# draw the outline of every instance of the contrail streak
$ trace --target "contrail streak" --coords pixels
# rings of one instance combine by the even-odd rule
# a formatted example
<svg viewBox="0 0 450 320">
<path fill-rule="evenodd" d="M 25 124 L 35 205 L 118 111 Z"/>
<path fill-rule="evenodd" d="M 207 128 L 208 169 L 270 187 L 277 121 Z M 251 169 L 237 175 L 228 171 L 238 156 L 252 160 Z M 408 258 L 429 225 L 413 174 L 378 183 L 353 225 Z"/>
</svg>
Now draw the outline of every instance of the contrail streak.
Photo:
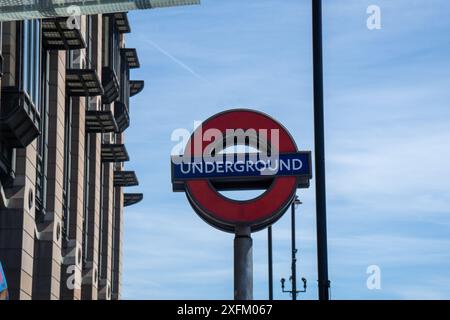
<svg viewBox="0 0 450 320">
<path fill-rule="evenodd" d="M 210 82 L 206 79 L 197 73 L 190 67 L 172 55 L 157 44 L 152 41 L 148 39 L 144 40 L 152 45 L 152 46 L 164 55 L 170 59 L 198 79 L 206 83 L 210 84 Z"/>
</svg>

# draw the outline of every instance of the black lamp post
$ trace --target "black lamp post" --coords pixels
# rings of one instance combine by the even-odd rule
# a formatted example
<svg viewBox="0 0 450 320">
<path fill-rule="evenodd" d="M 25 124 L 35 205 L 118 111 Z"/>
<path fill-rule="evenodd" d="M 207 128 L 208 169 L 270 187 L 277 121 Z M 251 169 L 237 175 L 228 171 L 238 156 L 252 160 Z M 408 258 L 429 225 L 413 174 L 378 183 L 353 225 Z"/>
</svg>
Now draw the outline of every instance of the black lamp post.
<svg viewBox="0 0 450 320">
<path fill-rule="evenodd" d="M 319 300 L 329 300 L 329 289 L 330 283 L 328 278 L 327 243 L 326 208 L 325 162 L 324 129 L 324 110 L 323 87 L 323 60 L 322 37 L 322 0 L 312 0 L 313 64 L 313 85 L 314 107 L 314 129 L 315 163 L 316 204 L 316 222 L 317 244 L 318 278 Z"/>
<path fill-rule="evenodd" d="M 291 235 L 292 247 L 291 252 L 292 256 L 291 265 L 291 275 L 289 279 L 291 282 L 292 290 L 285 290 L 285 281 L 286 281 L 283 277 L 281 280 L 282 293 L 283 292 L 292 294 L 292 300 L 297 300 L 298 293 L 305 292 L 307 287 L 307 282 L 305 278 L 301 279 L 303 283 L 303 290 L 297 290 L 296 261 L 297 263 L 296 255 L 297 253 L 296 244 L 295 225 L 296 227 L 295 218 L 296 208 L 302 203 L 297 195 L 291 205 Z"/>
<path fill-rule="evenodd" d="M 307 286 L 307 281 L 303 276 L 301 279 L 303 283 L 303 290 L 285 290 L 285 284 L 286 280 L 283 278 L 281 278 L 280 283 L 281 281 L 282 292 L 292 294 L 292 300 L 297 300 L 297 294 L 299 293 L 306 292 Z M 292 278 L 291 276 L 289 280 L 292 282 Z"/>
<path fill-rule="evenodd" d="M 325 154 L 324 131 L 324 109 L 323 86 L 323 59 L 322 36 L 322 0 L 312 0 L 312 29 L 313 51 L 313 85 L 314 107 L 314 134 L 316 199 L 316 223 L 317 245 L 318 277 L 318 292 L 319 300 L 329 300 L 329 292 L 330 282 L 328 278 L 327 230 L 326 219 L 326 194 L 325 171 Z M 270 227 L 268 232 L 269 252 L 269 299 L 273 298 L 272 275 L 272 231 Z M 283 293 L 284 291 L 284 281 L 282 281 Z M 304 282 L 305 286 L 306 291 L 306 282 Z"/>
</svg>

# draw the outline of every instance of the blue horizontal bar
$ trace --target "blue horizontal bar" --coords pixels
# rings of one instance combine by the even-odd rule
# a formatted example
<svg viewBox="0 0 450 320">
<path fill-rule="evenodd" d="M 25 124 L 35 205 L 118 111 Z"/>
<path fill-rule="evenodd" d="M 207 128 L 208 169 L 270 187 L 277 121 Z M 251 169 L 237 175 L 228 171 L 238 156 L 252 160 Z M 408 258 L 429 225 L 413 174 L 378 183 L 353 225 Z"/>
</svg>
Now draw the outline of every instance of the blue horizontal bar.
<svg viewBox="0 0 450 320">
<path fill-rule="evenodd" d="M 250 178 L 259 177 L 257 178 L 284 176 L 311 176 L 311 157 L 310 152 L 298 152 L 296 153 L 280 154 L 276 157 L 260 156 L 256 154 L 250 155 L 235 155 L 230 158 L 225 158 L 221 156 L 219 159 L 192 159 L 189 161 L 182 161 L 182 157 L 172 157 L 172 182 L 199 179 L 236 178 Z"/>
</svg>

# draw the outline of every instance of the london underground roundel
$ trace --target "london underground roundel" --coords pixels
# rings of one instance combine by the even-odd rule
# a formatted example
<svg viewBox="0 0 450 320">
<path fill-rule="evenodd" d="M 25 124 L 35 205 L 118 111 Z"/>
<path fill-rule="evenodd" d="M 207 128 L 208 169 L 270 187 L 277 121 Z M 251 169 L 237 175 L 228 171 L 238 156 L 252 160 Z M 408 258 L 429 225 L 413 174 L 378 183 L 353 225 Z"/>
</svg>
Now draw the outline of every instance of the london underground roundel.
<svg viewBox="0 0 450 320">
<path fill-rule="evenodd" d="M 192 207 L 201 218 L 218 229 L 229 232 L 234 232 L 236 226 L 250 226 L 252 231 L 258 231 L 272 224 L 281 217 L 293 201 L 297 188 L 307 188 L 312 175 L 311 170 L 311 153 L 307 151 L 298 151 L 296 144 L 289 132 L 278 122 L 267 115 L 257 111 L 246 109 L 233 109 L 215 115 L 206 120 L 195 130 L 187 144 L 183 155 L 172 156 L 172 178 L 173 190 L 185 192 Z M 219 193 L 226 190 L 265 190 L 261 195 L 253 199 L 242 201 L 230 199 Z"/>
</svg>

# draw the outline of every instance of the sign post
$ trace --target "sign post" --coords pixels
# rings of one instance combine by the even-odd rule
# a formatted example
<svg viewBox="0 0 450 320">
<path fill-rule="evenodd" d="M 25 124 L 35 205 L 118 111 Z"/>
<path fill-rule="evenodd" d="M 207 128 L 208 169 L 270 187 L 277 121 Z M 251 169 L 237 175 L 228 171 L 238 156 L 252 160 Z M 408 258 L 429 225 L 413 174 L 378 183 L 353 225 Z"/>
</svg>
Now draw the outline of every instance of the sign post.
<svg viewBox="0 0 450 320">
<path fill-rule="evenodd" d="M 185 193 L 194 211 L 205 221 L 217 229 L 235 234 L 234 247 L 234 297 L 238 300 L 251 300 L 253 296 L 252 233 L 262 230 L 276 222 L 286 211 L 294 199 L 297 188 L 308 188 L 312 175 L 310 151 L 298 151 L 295 142 L 287 130 L 279 123 L 267 115 L 257 111 L 245 109 L 233 109 L 214 115 L 202 123 L 191 136 L 182 155 L 172 156 L 171 170 L 173 191 Z M 263 194 L 253 199 L 242 201 L 230 199 L 219 193 L 226 190 L 265 190 Z M 256 149 L 258 152 L 227 152 L 232 146 L 235 151 L 237 146 Z"/>
<path fill-rule="evenodd" d="M 235 300 L 253 300 L 253 261 L 252 248 L 251 227 L 237 227 L 235 232 L 234 247 L 234 296 Z"/>
</svg>

